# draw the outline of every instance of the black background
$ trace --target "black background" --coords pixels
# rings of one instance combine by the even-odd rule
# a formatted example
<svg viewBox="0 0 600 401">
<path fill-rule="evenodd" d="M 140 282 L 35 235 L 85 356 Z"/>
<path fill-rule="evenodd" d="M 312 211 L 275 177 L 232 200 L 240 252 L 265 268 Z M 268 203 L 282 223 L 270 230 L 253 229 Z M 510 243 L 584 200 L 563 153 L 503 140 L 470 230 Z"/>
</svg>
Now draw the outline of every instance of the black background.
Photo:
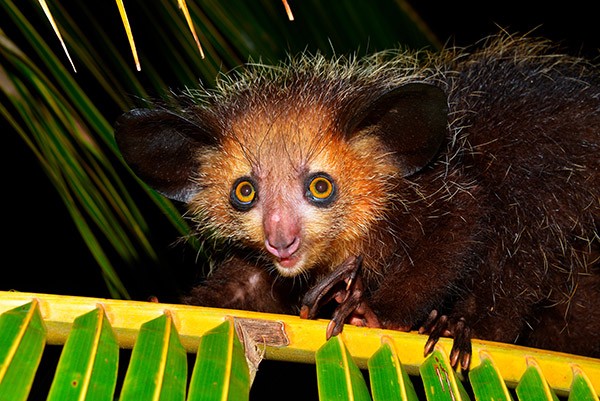
<svg viewBox="0 0 600 401">
<path fill-rule="evenodd" d="M 4 181 L 3 200 L 5 213 L 3 242 L 4 261 L 0 281 L 0 290 L 16 289 L 20 291 L 105 297 L 109 296 L 96 263 L 78 233 L 63 203 L 31 152 L 20 137 L 10 130 L 5 130 L 2 163 Z M 455 1 L 415 1 L 410 2 L 423 20 L 437 36 L 440 42 L 464 46 L 497 32 L 502 28 L 510 32 L 525 33 L 533 30 L 535 36 L 542 36 L 559 42 L 571 53 L 596 58 L 600 44 L 600 31 L 593 2 L 580 0 L 568 2 L 488 1 L 465 2 Z M 285 399 L 309 399 L 315 397 L 314 367 L 301 365 L 288 366 L 283 370 L 278 363 L 267 361 L 261 369 L 271 374 L 259 374 L 252 393 L 261 399 L 275 391 L 273 380 L 289 389 Z M 142 299 L 150 295 L 158 295 L 162 300 L 171 301 L 177 286 L 176 279 L 166 278 L 152 263 L 148 263 L 147 275 L 132 274 L 130 278 L 127 267 L 119 272 L 131 287 L 133 298 Z M 156 249 L 166 262 L 174 266 L 189 265 L 194 259 L 194 255 L 180 246 L 171 246 L 177 235 L 162 218 L 151 214 L 154 240 L 160 249 Z M 54 354 L 44 358 L 55 358 L 59 351 L 50 349 Z M 115 119 L 120 111 L 113 110 Z M 289 1 L 293 9 L 296 2 Z"/>
<path fill-rule="evenodd" d="M 5 211 L 3 244 L 5 273 L 0 282 L 0 289 L 75 295 L 108 296 L 100 271 L 83 242 L 57 192 L 22 139 L 9 129 L 3 137 L 5 141 L 2 163 L 5 180 L 3 201 Z M 578 0 L 567 3 L 501 1 L 497 2 L 413 1 L 411 5 L 442 43 L 464 46 L 504 29 L 512 33 L 525 33 L 533 31 L 533 35 L 545 37 L 558 42 L 570 53 L 596 58 L 600 44 L 600 28 L 596 20 L 592 2 Z M 131 288 L 133 297 L 143 299 L 149 295 L 162 295 L 171 301 L 171 292 L 178 284 L 163 276 L 152 263 L 148 262 L 148 274 L 141 277 L 125 268 L 119 272 Z M 150 214 L 153 239 L 162 258 L 174 266 L 189 264 L 196 256 L 179 246 L 172 246 L 177 234 L 158 216 Z M 121 110 L 108 111 L 116 119 Z M 293 10 L 295 2 L 290 2 Z"/>
</svg>

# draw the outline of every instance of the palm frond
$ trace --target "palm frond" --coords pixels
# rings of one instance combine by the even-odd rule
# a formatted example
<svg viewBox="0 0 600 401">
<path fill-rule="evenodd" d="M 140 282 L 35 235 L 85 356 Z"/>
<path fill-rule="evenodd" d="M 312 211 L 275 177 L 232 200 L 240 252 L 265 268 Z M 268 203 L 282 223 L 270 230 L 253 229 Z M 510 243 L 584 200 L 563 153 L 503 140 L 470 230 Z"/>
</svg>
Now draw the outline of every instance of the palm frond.
<svg viewBox="0 0 600 401">
<path fill-rule="evenodd" d="M 414 333 L 346 326 L 342 334 L 327 341 L 324 335 L 327 322 L 306 320 L 291 316 L 166 304 L 0 291 L 0 401 L 25 399 L 31 390 L 31 384 L 45 343 L 64 345 L 52 389 L 73 384 L 82 385 L 102 382 L 104 395 L 114 385 L 115 347 L 133 348 L 126 376 L 121 393 L 121 399 L 184 399 L 188 381 L 186 353 L 197 353 L 187 399 L 248 399 L 250 382 L 249 367 L 256 363 L 254 345 L 259 346 L 265 359 L 314 364 L 321 400 L 389 399 L 381 391 L 382 384 L 373 384 L 370 392 L 366 385 L 365 374 L 378 381 L 382 370 L 388 370 L 389 389 L 396 388 L 406 399 L 414 400 L 417 395 L 411 382 L 421 384 L 428 400 L 468 400 L 511 399 L 511 390 L 521 399 L 544 399 L 557 400 L 557 396 L 580 400 L 596 400 L 600 389 L 600 360 L 572 355 L 478 340 L 473 340 L 472 376 L 467 377 L 450 369 L 447 351 L 452 347 L 449 339 L 442 339 L 431 356 L 423 357 L 422 352 L 427 336 Z M 78 389 L 68 389 L 75 399 L 80 399 Z M 420 352 L 417 358 L 412 353 L 416 348 Z M 93 378 L 97 374 L 105 379 Z"/>
<path fill-rule="evenodd" d="M 59 401 L 72 399 L 101 400 L 111 399 L 116 386 L 119 357 L 119 347 L 104 310 L 101 306 L 76 318 L 64 347 L 56 369 L 55 378 L 49 391 L 48 401 Z"/>
</svg>

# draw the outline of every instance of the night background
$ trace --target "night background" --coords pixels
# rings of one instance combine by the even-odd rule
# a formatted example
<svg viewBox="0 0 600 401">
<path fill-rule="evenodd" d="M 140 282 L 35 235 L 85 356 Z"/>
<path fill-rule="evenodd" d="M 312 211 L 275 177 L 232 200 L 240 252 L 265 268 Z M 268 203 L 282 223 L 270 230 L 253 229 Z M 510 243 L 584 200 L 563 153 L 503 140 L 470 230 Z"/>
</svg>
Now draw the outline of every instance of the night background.
<svg viewBox="0 0 600 401">
<path fill-rule="evenodd" d="M 3 245 L 5 273 L 0 285 L 0 289 L 73 295 L 108 296 L 99 269 L 81 238 L 55 189 L 22 139 L 10 129 L 4 129 L 5 144 L 2 161 L 5 180 L 4 203 L 6 208 Z M 578 1 L 566 3 L 528 2 L 480 2 L 414 1 L 409 3 L 441 42 L 465 46 L 496 32 L 502 27 L 509 32 L 525 33 L 533 30 L 534 34 L 557 41 L 572 54 L 583 54 L 590 58 L 597 57 L 600 44 L 600 26 L 597 22 L 593 2 Z M 141 204 L 142 210 L 147 210 L 153 243 L 164 264 L 188 270 L 196 258 L 195 252 L 176 242 L 178 235 L 153 207 Z M 188 271 L 181 277 L 165 278 L 165 272 L 148 261 L 141 261 L 139 265 L 147 267 L 147 274 L 128 277 L 131 270 L 124 265 L 119 271 L 133 298 L 144 299 L 151 294 L 171 298 L 171 292 L 192 274 Z M 75 59 L 79 72 L 74 75 L 77 82 L 85 89 L 92 100 L 98 99 L 96 106 L 103 110 L 108 120 L 115 120 L 122 111 L 112 105 L 105 105 L 101 92 L 95 97 L 93 85 L 86 81 L 89 77 L 81 64 Z M 291 35 L 302 35 L 301 11 L 310 13 L 310 3 L 297 1 L 290 2 L 297 21 L 288 22 L 279 1 L 272 0 L 281 10 L 279 17 Z M 127 51 L 127 44 L 114 2 L 99 2 L 106 21 L 112 21 L 114 40 Z M 136 9 L 134 2 L 127 4 L 138 47 L 153 54 L 152 44 L 144 32 L 142 23 L 136 27 Z M 47 40 L 68 68 L 68 63 L 58 41 L 48 28 Z M 141 55 L 142 72 L 136 73 L 143 82 L 145 68 L 150 59 Z M 335 36 L 335 24 L 322 29 L 322 36 Z M 31 21 L 46 28 L 47 23 L 37 12 Z M 372 7 L 393 5 L 394 1 L 372 1 Z M 369 39 L 367 35 L 355 48 L 369 47 Z M 393 47 L 400 39 L 389 37 L 389 46 Z M 2 29 L 9 34 L 14 31 L 3 22 Z M 38 3 L 28 2 L 25 12 Z M 69 2 L 62 1 L 63 8 L 70 10 Z M 127 60 L 133 71 L 134 67 L 129 55 Z M 19 44 L 19 35 L 10 38 Z M 173 88 L 178 89 L 176 82 L 172 82 Z"/>
<path fill-rule="evenodd" d="M 79 234 L 56 189 L 47 177 L 33 153 L 19 135 L 4 124 L 4 139 L 2 166 L 5 183 L 4 198 L 5 209 L 3 250 L 4 258 L 0 290 L 100 297 L 110 297 L 98 265 Z M 569 54 L 598 59 L 600 44 L 600 28 L 594 2 L 579 0 L 559 3 L 518 1 L 489 2 L 481 1 L 412 1 L 408 3 L 440 42 L 465 47 L 504 28 L 509 33 L 527 33 L 557 41 Z M 143 300 L 156 295 L 161 301 L 175 302 L 179 293 L 198 279 L 197 255 L 195 250 L 178 240 L 179 234 L 156 206 L 147 200 L 139 186 L 121 165 L 119 174 L 135 199 L 140 198 L 138 206 L 148 220 L 150 241 L 158 256 L 158 261 L 143 258 L 129 263 L 108 255 L 133 299 Z M 155 44 L 154 27 L 144 23 L 144 15 L 138 13 L 135 0 L 126 3 L 142 64 L 142 72 L 133 72 L 143 85 L 151 79 L 145 75 L 150 64 L 160 74 L 169 74 L 165 58 Z M 371 40 L 368 28 L 358 29 L 360 38 L 353 43 L 339 41 L 340 23 L 352 27 L 362 21 L 340 21 L 332 14 L 330 23 L 319 28 L 319 35 L 330 39 L 338 54 L 360 49 L 363 53 L 398 46 L 405 32 L 399 20 L 398 29 L 403 35 L 395 35 L 392 27 L 387 33 L 387 40 Z M 272 0 L 271 9 L 279 11 L 278 16 L 270 14 L 264 18 L 277 18 L 275 22 L 294 41 L 288 46 L 292 52 L 315 48 L 313 43 L 303 43 L 302 39 L 311 28 L 307 23 L 315 3 L 310 1 L 288 1 L 297 20 L 291 22 L 287 20 L 280 0 Z M 108 35 L 121 52 L 131 71 L 135 70 L 114 1 L 96 1 L 94 16 L 105 23 Z M 80 60 L 73 58 L 78 71 L 73 77 L 109 121 L 114 122 L 123 111 L 106 97 Z M 65 66 L 72 72 L 59 43 L 33 1 L 20 1 L 18 6 L 43 35 L 49 45 Z M 294 366 L 285 371 L 285 377 L 276 379 L 286 386 L 298 385 L 298 399 L 302 399 L 314 389 L 312 382 L 297 382 L 297 378 L 315 367 Z M 27 46 L 16 28 L 9 22 L 4 8 L 0 7 L 1 31 L 27 53 Z M 62 8 L 71 11 L 81 26 L 85 27 L 87 15 L 76 15 L 77 1 L 61 1 Z M 369 1 L 371 8 L 397 9 L 396 1 Z M 181 82 L 166 75 L 162 79 L 171 90 L 181 88 Z M 268 381 L 259 375 L 253 389 L 256 393 L 269 387 Z M 423 38 L 412 37 L 410 45 L 414 47 L 424 46 Z M 203 46 L 210 40 L 201 35 Z M 336 2 L 345 5 L 353 1 Z"/>
</svg>

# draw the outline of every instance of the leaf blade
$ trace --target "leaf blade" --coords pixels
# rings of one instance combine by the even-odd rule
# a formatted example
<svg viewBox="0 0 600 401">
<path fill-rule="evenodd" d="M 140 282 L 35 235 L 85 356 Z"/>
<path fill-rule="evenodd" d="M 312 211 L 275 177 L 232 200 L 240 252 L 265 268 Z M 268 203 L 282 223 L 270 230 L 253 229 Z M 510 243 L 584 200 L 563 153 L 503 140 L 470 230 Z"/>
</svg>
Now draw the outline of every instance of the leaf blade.
<svg viewBox="0 0 600 401">
<path fill-rule="evenodd" d="M 5 312 L 0 316 L 0 391 L 1 399 L 15 401 L 26 400 L 32 385 L 35 373 L 41 359 L 46 340 L 46 329 L 41 316 L 37 299 L 24 305 Z"/>
<path fill-rule="evenodd" d="M 470 370 L 469 375 L 469 380 L 475 396 L 476 400 L 512 401 L 512 397 L 508 391 L 507 387 L 491 357 L 483 352 L 480 352 L 481 362 L 478 366 Z"/>
<path fill-rule="evenodd" d="M 428 400 L 433 401 L 450 401 L 469 400 L 467 393 L 450 365 L 447 356 L 442 352 L 441 347 L 437 346 L 434 350 L 419 368 Z"/>
<path fill-rule="evenodd" d="M 249 400 L 250 376 L 248 366 L 242 345 L 237 335 L 232 319 L 228 319 L 202 336 L 198 351 L 189 389 L 188 401 L 231 400 Z"/>
<path fill-rule="evenodd" d="M 397 354 L 394 343 L 389 337 L 383 337 L 381 346 L 379 350 L 368 359 L 368 367 L 373 401 L 386 400 L 418 401 L 418 397 L 415 391 L 412 383 Z"/>
<path fill-rule="evenodd" d="M 187 376 L 187 357 L 181 343 L 170 313 L 166 311 L 163 315 L 143 324 L 133 350 L 130 363 L 125 377 L 120 400 L 125 401 L 153 400 L 170 401 L 184 401 Z"/>
<path fill-rule="evenodd" d="M 597 401 L 598 397 L 595 392 L 592 384 L 588 377 L 582 369 L 579 366 L 575 365 L 573 367 L 573 379 L 569 396 L 568 401 Z"/>
<path fill-rule="evenodd" d="M 516 388 L 517 397 L 521 400 L 534 400 L 559 401 L 554 391 L 549 386 L 540 367 L 534 358 L 530 357 L 526 358 L 528 367 L 523 375 Z"/>
<path fill-rule="evenodd" d="M 354 362 L 351 355 L 347 350 L 340 336 L 336 336 L 329 339 L 315 354 L 319 399 L 323 401 L 334 400 L 344 400 L 361 401 L 371 400 L 364 378 L 362 373 Z"/>
<path fill-rule="evenodd" d="M 55 376 L 48 395 L 47 401 L 79 400 L 94 401 L 111 400 L 115 390 L 118 367 L 118 345 L 114 334 L 102 307 L 98 308 L 76 318 L 59 360 Z"/>
</svg>

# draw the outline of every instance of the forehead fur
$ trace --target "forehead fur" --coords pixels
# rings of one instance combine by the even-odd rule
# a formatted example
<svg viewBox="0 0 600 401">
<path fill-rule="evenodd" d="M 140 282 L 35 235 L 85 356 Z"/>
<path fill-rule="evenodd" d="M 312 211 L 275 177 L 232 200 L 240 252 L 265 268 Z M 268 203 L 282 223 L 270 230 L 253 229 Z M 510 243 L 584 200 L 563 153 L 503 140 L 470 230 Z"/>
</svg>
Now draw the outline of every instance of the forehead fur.
<svg viewBox="0 0 600 401">
<path fill-rule="evenodd" d="M 223 146 L 231 150 L 236 149 L 240 153 L 237 157 L 244 157 L 255 175 L 262 175 L 266 174 L 275 167 L 300 171 L 309 168 L 310 162 L 314 160 L 336 133 L 331 123 L 331 111 L 325 106 L 318 104 L 311 104 L 294 107 L 290 104 L 283 104 L 276 102 L 269 107 L 251 108 L 233 118 L 223 142 Z M 274 165 L 268 166 L 269 161 Z"/>
</svg>

